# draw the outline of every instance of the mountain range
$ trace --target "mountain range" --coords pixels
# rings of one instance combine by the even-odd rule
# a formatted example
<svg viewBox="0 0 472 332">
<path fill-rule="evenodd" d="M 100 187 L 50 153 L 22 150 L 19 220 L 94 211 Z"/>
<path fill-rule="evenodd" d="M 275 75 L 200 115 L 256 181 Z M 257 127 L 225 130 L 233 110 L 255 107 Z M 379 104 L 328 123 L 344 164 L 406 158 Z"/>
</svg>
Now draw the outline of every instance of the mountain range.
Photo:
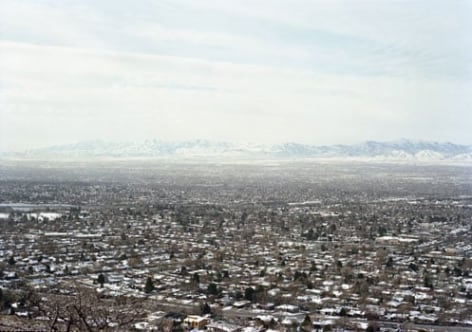
<svg viewBox="0 0 472 332">
<path fill-rule="evenodd" d="M 109 142 L 97 140 L 65 145 L 60 145 L 20 152 L 4 154 L 3 158 L 31 158 L 36 159 L 45 158 L 74 159 L 107 158 L 179 158 L 270 159 L 305 159 L 309 158 L 387 161 L 398 161 L 409 162 L 424 161 L 428 162 L 445 161 L 472 162 L 472 146 L 447 143 L 402 139 L 388 142 L 368 141 L 359 144 L 345 145 L 313 145 L 294 143 L 286 143 L 269 145 L 249 143 L 220 142 L 205 140 L 172 141 L 152 140 L 147 140 L 139 142 Z"/>
</svg>

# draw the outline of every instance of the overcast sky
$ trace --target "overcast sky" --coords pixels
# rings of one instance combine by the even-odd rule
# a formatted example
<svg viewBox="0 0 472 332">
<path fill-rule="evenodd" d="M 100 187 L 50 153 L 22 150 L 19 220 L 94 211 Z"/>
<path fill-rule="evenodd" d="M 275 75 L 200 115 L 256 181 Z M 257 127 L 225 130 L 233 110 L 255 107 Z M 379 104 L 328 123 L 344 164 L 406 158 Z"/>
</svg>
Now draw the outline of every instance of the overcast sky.
<svg viewBox="0 0 472 332">
<path fill-rule="evenodd" d="M 267 143 L 290 141 L 313 144 L 356 143 L 366 140 L 420 139 L 472 144 L 472 1 L 381 1 L 227 0 L 134 0 L 56 0 L 0 0 L 0 150 L 16 150 L 95 139 L 118 141 L 159 138 L 165 140 L 202 139 Z"/>
</svg>

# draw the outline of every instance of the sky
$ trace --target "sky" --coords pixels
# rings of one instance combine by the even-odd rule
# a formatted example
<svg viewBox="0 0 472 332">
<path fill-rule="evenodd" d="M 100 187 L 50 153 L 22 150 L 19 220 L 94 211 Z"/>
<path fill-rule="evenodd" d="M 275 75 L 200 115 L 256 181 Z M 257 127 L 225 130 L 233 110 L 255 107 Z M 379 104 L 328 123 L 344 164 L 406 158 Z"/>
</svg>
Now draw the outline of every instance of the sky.
<svg viewBox="0 0 472 332">
<path fill-rule="evenodd" d="M 281 0 L 138 0 L 0 0 L 0 151 L 14 151 L 97 139 L 111 141 L 141 141 L 147 139 L 177 140 L 198 139 L 268 143 L 295 142 L 318 145 L 358 143 L 367 140 L 385 141 L 406 138 L 472 144 L 472 1 L 360 0 L 333 1 Z"/>
</svg>

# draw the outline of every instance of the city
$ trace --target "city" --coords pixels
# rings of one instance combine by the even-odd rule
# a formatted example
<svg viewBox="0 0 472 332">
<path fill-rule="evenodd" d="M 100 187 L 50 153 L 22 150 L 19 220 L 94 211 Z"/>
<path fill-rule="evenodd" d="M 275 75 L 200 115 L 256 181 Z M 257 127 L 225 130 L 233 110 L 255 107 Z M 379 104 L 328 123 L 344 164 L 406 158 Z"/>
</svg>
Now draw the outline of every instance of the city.
<svg viewBox="0 0 472 332">
<path fill-rule="evenodd" d="M 472 332 L 472 1 L 422 0 L 197 0 L 0 0 L 0 332 L 108 331 L 209 332 Z"/>
<path fill-rule="evenodd" d="M 264 165 L 242 164 L 175 164 L 170 166 L 163 163 L 129 164 L 126 168 L 117 168 L 113 163 L 83 167 L 20 167 L 12 165 L 2 167 L 0 218 L 2 229 L 0 241 L 1 329 L 9 324 L 31 329 L 96 329 L 181 331 L 199 328 L 214 331 L 302 331 L 340 329 L 345 330 L 419 330 L 472 331 L 472 245 L 471 241 L 472 193 L 469 166 L 450 166 L 363 164 L 272 163 Z"/>
</svg>

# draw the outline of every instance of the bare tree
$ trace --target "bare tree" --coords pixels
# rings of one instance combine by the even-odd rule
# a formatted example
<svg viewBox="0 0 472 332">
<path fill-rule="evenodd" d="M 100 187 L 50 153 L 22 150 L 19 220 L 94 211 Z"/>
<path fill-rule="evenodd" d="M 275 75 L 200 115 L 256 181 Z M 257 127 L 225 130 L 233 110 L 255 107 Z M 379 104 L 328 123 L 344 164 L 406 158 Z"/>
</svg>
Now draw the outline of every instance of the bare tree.
<svg viewBox="0 0 472 332">
<path fill-rule="evenodd" d="M 110 299 L 103 298 L 93 289 L 81 287 L 75 287 L 75 295 L 71 296 L 55 295 L 48 296 L 47 301 L 41 305 L 40 310 L 44 312 L 50 318 L 49 325 L 49 331 L 56 331 L 60 330 L 69 331 L 73 330 L 90 331 L 106 330 L 108 331 L 129 329 L 135 321 L 142 317 L 144 312 L 140 302 L 136 299 L 128 297 L 117 297 Z"/>
</svg>

